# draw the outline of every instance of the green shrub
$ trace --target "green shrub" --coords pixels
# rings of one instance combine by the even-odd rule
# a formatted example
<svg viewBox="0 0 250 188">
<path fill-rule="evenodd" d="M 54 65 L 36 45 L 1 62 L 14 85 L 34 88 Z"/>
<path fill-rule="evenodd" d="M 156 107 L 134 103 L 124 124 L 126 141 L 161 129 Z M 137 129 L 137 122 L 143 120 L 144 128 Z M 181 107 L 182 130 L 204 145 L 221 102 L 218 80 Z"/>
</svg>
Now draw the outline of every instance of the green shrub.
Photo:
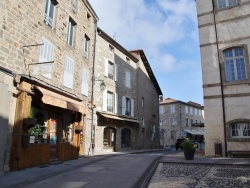
<svg viewBox="0 0 250 188">
<path fill-rule="evenodd" d="M 183 150 L 195 150 L 197 147 L 197 145 L 192 143 L 189 138 L 185 138 L 185 139 L 182 145 L 183 146 Z"/>
</svg>

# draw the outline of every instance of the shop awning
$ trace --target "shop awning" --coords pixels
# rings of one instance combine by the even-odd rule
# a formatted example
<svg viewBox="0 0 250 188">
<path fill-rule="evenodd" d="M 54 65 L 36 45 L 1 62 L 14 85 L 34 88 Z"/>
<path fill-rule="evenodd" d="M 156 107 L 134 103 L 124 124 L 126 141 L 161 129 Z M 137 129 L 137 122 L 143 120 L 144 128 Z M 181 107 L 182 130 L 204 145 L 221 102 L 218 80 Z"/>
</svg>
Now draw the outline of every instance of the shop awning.
<svg viewBox="0 0 250 188">
<path fill-rule="evenodd" d="M 59 94 L 46 89 L 38 86 L 36 86 L 37 89 L 41 91 L 43 95 L 42 99 L 43 103 L 62 108 L 74 111 L 79 112 L 83 114 L 86 114 L 87 112 L 87 107 L 81 102 Z"/>
<path fill-rule="evenodd" d="M 190 134 L 195 135 L 204 135 L 205 133 L 206 132 L 202 129 L 191 129 L 193 130 L 189 129 L 184 129 L 186 130 L 182 130 Z"/>
<path fill-rule="evenodd" d="M 127 121 L 132 122 L 139 123 L 141 122 L 135 119 L 131 119 L 117 116 L 109 114 L 102 113 L 98 113 L 101 115 L 106 118 L 115 119 L 116 120 Z"/>
</svg>

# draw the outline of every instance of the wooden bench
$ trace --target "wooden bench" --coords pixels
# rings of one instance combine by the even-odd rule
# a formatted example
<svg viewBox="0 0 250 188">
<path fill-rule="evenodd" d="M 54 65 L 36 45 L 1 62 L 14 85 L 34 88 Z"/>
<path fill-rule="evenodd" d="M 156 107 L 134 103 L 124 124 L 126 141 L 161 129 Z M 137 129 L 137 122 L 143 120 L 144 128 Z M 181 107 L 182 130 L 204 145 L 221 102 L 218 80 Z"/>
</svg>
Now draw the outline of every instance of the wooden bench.
<svg viewBox="0 0 250 188">
<path fill-rule="evenodd" d="M 235 158 L 233 157 L 240 158 L 250 158 L 250 150 L 229 150 L 228 153 L 229 153 L 229 157 Z"/>
</svg>

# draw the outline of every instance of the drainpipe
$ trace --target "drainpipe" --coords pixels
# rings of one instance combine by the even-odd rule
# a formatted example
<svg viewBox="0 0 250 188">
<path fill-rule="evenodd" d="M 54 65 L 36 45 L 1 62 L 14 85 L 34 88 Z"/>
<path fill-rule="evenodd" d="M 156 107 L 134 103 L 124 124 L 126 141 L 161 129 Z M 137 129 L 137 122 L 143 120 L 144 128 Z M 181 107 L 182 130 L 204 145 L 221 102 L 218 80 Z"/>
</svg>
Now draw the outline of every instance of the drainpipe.
<svg viewBox="0 0 250 188">
<path fill-rule="evenodd" d="M 225 153 L 226 158 L 227 156 L 227 143 L 226 126 L 226 119 L 225 108 L 224 93 L 223 82 L 221 69 L 221 65 L 219 51 L 218 37 L 217 33 L 217 29 L 215 13 L 215 8 L 214 1 L 212 0 L 213 10 L 213 14 L 215 30 L 216 42 L 217 52 L 217 56 L 219 64 L 220 81 L 220 85 L 222 98 L 222 107 L 223 117 L 224 133 L 224 141 Z"/>
<path fill-rule="evenodd" d="M 90 154 L 93 155 L 94 138 L 95 132 L 93 131 L 95 131 L 94 127 L 95 129 L 94 122 L 94 90 L 95 74 L 95 70 L 96 58 L 97 48 L 96 50 L 97 36 L 98 32 L 97 31 L 97 20 L 96 22 L 95 34 L 94 43 L 94 55 L 93 60 L 92 75 L 92 79 L 91 96 L 91 129 L 90 133 L 91 137 L 91 140 L 89 148 L 88 155 L 89 156 Z"/>
</svg>

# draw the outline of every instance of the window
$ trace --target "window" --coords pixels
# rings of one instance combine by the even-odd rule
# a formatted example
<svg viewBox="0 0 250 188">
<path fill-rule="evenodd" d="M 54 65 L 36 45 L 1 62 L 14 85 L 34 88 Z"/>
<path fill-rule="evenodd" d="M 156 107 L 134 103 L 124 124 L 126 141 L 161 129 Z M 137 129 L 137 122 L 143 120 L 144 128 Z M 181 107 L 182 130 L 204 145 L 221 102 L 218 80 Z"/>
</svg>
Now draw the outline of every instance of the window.
<svg viewBox="0 0 250 188">
<path fill-rule="evenodd" d="M 199 116 L 201 116 L 201 110 L 199 108 L 198 113 L 199 111 Z"/>
<path fill-rule="evenodd" d="M 195 107 L 194 112 L 194 114 L 197 115 L 197 109 Z"/>
<path fill-rule="evenodd" d="M 176 118 L 172 117 L 170 119 L 171 124 L 174 125 L 176 124 Z"/>
<path fill-rule="evenodd" d="M 188 106 L 185 106 L 185 113 L 188 114 Z"/>
<path fill-rule="evenodd" d="M 248 123 L 235 123 L 230 126 L 231 130 L 231 136 L 234 138 L 250 138 L 250 124 Z"/>
<path fill-rule="evenodd" d="M 188 118 L 186 118 L 186 127 L 188 127 Z"/>
<path fill-rule="evenodd" d="M 126 115 L 129 116 L 134 117 L 134 99 L 132 99 L 128 97 L 123 96 L 122 99 L 122 115 Z"/>
<path fill-rule="evenodd" d="M 90 40 L 88 36 L 86 35 L 85 34 L 84 41 L 84 55 L 87 59 L 89 56 L 89 48 Z"/>
<path fill-rule="evenodd" d="M 130 88 L 131 85 L 130 81 L 131 83 L 130 78 L 130 72 L 127 70 L 126 69 L 125 76 L 125 86 L 129 88 Z"/>
<path fill-rule="evenodd" d="M 56 0 L 47 0 L 46 3 L 44 18 L 44 22 L 53 29 L 54 29 L 55 25 L 55 15 L 56 5 L 58 4 Z"/>
<path fill-rule="evenodd" d="M 118 96 L 117 93 L 114 93 L 110 91 L 106 91 L 108 90 L 106 88 L 103 92 L 103 111 L 105 111 L 113 113 L 117 113 L 117 103 L 118 99 L 117 101 Z"/>
<path fill-rule="evenodd" d="M 71 18 L 69 18 L 68 31 L 67 39 L 67 43 L 72 46 L 74 46 L 74 41 L 76 26 L 76 22 Z"/>
<path fill-rule="evenodd" d="M 196 119 L 195 121 L 196 125 L 198 121 Z"/>
<path fill-rule="evenodd" d="M 163 126 L 163 119 L 160 119 L 160 126 Z"/>
<path fill-rule="evenodd" d="M 170 107 L 170 111 L 171 113 L 175 113 L 175 105 L 171 105 Z"/>
<path fill-rule="evenodd" d="M 176 133 L 173 129 L 171 132 L 171 139 L 175 139 L 176 135 Z"/>
<path fill-rule="evenodd" d="M 194 108 L 190 107 L 190 114 L 193 114 L 193 109 Z"/>
<path fill-rule="evenodd" d="M 114 64 L 113 63 L 109 61 L 108 64 L 108 78 L 113 79 L 114 75 L 113 77 L 114 73 Z"/>
<path fill-rule="evenodd" d="M 77 4 L 78 0 L 71 0 L 71 5 L 73 12 L 75 12 L 76 14 L 77 10 Z"/>
<path fill-rule="evenodd" d="M 64 80 L 63 85 L 71 89 L 73 89 L 73 85 L 74 73 L 74 60 L 70 58 L 67 56 L 65 57 L 64 70 Z"/>
<path fill-rule="evenodd" d="M 88 90 L 89 76 L 89 72 L 85 69 L 83 67 L 82 76 L 82 84 L 81 93 L 86 96 L 88 96 Z"/>
<path fill-rule="evenodd" d="M 109 50 L 112 52 L 114 52 L 114 47 L 110 45 L 109 46 Z"/>
<path fill-rule="evenodd" d="M 126 59 L 127 63 L 130 63 L 130 60 L 127 56 Z"/>
<path fill-rule="evenodd" d="M 145 126 L 144 118 L 142 116 L 141 121 L 142 128 L 146 127 Z"/>
<path fill-rule="evenodd" d="M 160 106 L 160 114 L 163 114 L 164 112 L 164 107 L 162 106 Z"/>
<path fill-rule="evenodd" d="M 107 111 L 109 112 L 113 112 L 113 103 L 114 99 L 112 98 L 114 98 L 114 94 L 112 92 L 108 92 L 107 95 Z"/>
<path fill-rule="evenodd" d="M 141 101 L 142 109 L 144 106 L 144 98 L 143 96 Z"/>
<path fill-rule="evenodd" d="M 190 124 L 191 122 L 191 126 L 193 126 L 193 120 L 192 118 Z"/>
<path fill-rule="evenodd" d="M 33 74 L 36 75 L 41 75 L 49 79 L 51 79 L 52 75 L 53 64 L 54 58 L 54 45 L 49 41 L 46 38 L 42 37 L 41 45 L 40 50 L 39 59 L 39 63 L 43 63 L 42 64 L 38 64 L 34 66 Z"/>
<path fill-rule="evenodd" d="M 225 49 L 223 53 L 224 55 L 225 65 L 225 69 L 226 81 L 245 80 L 247 79 L 246 68 L 245 60 L 244 49 L 241 47 L 234 47 L 236 48 L 231 48 L 226 50 Z"/>
<path fill-rule="evenodd" d="M 217 0 L 217 5 L 218 9 L 220 9 L 228 7 L 234 6 L 238 4 L 238 0 Z"/>
</svg>

